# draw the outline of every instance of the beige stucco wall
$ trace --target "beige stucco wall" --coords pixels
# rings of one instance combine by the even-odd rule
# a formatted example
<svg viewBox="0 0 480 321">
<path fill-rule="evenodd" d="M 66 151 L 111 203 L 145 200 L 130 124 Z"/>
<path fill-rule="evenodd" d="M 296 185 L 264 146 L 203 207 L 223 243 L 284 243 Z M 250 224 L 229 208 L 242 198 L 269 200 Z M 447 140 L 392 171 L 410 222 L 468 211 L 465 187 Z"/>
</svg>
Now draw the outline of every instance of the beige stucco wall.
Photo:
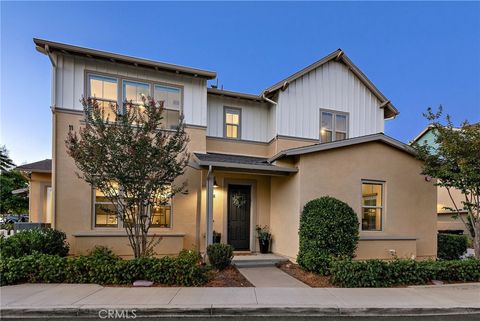
<svg viewBox="0 0 480 321">
<path fill-rule="evenodd" d="M 374 258 L 388 260 L 396 258 L 394 257 L 403 258 L 412 258 L 416 257 L 417 250 L 416 247 L 416 240 L 359 240 L 358 247 L 356 253 L 356 259 L 369 259 Z M 390 250 L 396 251 L 390 254 Z"/>
<path fill-rule="evenodd" d="M 71 247 L 71 254 L 86 252 L 95 245 L 113 246 L 118 254 L 124 255 L 130 251 L 127 239 L 116 236 L 107 236 L 112 232 L 121 232 L 124 228 L 98 228 L 93 225 L 93 198 L 91 186 L 76 176 L 77 169 L 72 158 L 66 154 L 65 141 L 70 125 L 77 133 L 81 125 L 82 114 L 78 113 L 56 111 L 53 118 L 54 126 L 54 155 L 53 159 L 54 173 L 54 222 L 56 228 L 65 232 Z M 150 234 L 161 234 L 163 238 L 158 250 L 163 254 L 175 253 L 180 248 L 195 248 L 198 242 L 197 220 L 200 213 L 197 209 L 198 196 L 201 191 L 201 171 L 187 167 L 185 174 L 176 180 L 177 185 L 187 180 L 187 186 L 185 192 L 176 195 L 173 200 L 172 228 L 150 228 Z M 185 128 L 190 137 L 189 152 L 204 152 L 206 147 L 205 142 L 205 128 L 197 127 Z M 181 238 L 178 234 L 184 234 Z"/>
<path fill-rule="evenodd" d="M 338 149 L 302 155 L 297 164 L 299 171 L 294 180 L 283 180 L 282 193 L 277 196 L 272 193 L 272 208 L 271 219 L 272 223 L 281 226 L 283 221 L 286 225 L 275 230 L 290 236 L 289 241 L 284 244 L 277 243 L 275 250 L 280 254 L 295 258 L 297 253 L 299 217 L 302 207 L 310 200 L 327 195 L 337 198 L 347 203 L 360 215 L 361 209 L 361 187 L 362 179 L 385 181 L 385 210 L 383 231 L 373 232 L 360 232 L 361 237 L 387 238 L 392 236 L 410 238 L 416 238 L 416 253 L 412 254 L 418 257 L 434 257 L 436 253 L 436 189 L 432 182 L 427 182 L 420 174 L 420 162 L 408 154 L 378 142 L 374 142 Z M 409 241 L 393 242 L 376 240 L 374 246 L 362 247 L 358 253 L 365 257 L 376 257 L 385 255 L 377 249 L 393 246 L 397 253 L 411 253 L 413 249 Z M 284 199 L 290 197 L 290 202 Z"/>
<path fill-rule="evenodd" d="M 47 222 L 47 188 L 51 186 L 51 173 L 36 173 L 34 172 L 30 174 L 29 181 L 29 222 Z"/>
</svg>

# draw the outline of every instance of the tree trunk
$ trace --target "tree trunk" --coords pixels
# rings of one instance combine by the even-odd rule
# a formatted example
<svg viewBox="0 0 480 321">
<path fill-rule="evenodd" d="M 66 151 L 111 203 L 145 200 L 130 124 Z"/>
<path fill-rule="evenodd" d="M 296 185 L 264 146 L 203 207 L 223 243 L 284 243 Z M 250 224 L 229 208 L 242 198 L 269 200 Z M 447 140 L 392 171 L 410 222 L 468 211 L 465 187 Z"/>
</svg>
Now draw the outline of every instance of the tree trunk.
<svg viewBox="0 0 480 321">
<path fill-rule="evenodd" d="M 473 229 L 475 234 L 473 239 L 474 247 L 474 253 L 476 258 L 479 259 L 480 259 L 480 220 L 476 220 L 478 221 L 473 224 Z"/>
</svg>

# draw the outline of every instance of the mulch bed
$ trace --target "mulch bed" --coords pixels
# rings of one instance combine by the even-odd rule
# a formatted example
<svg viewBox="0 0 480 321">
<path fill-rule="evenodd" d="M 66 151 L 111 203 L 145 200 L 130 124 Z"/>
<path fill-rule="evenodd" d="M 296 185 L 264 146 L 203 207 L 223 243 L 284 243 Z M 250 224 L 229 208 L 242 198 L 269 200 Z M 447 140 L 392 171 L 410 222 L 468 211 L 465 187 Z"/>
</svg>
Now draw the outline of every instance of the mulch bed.
<svg viewBox="0 0 480 321">
<path fill-rule="evenodd" d="M 326 276 L 322 276 L 315 273 L 306 271 L 302 269 L 299 265 L 288 261 L 289 262 L 285 262 L 279 263 L 276 266 L 283 271 L 293 277 L 306 284 L 311 287 L 317 288 L 332 287 L 336 287 L 330 283 L 330 277 Z"/>
<path fill-rule="evenodd" d="M 215 270 L 211 271 L 212 275 L 210 281 L 206 284 L 202 286 L 206 287 L 253 287 L 253 285 L 239 272 L 237 268 L 233 266 L 230 266 L 225 269 L 221 271 Z"/>
</svg>

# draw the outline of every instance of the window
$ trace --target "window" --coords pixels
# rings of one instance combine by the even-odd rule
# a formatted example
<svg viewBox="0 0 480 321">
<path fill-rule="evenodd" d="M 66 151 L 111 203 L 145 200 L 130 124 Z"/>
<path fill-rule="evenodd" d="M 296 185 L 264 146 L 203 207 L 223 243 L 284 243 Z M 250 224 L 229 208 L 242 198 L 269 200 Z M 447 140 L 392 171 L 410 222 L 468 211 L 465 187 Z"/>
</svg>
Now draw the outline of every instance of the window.
<svg viewBox="0 0 480 321">
<path fill-rule="evenodd" d="M 232 108 L 225 108 L 224 111 L 224 137 L 229 138 L 236 139 L 240 139 L 241 135 L 240 128 L 241 115 L 241 111 L 240 109 Z"/>
<path fill-rule="evenodd" d="M 178 126 L 180 117 L 181 99 L 182 93 L 180 88 L 167 86 L 163 85 L 154 85 L 154 99 L 159 102 L 163 101 L 164 106 L 163 123 L 163 127 L 167 129 L 176 129 Z"/>
<path fill-rule="evenodd" d="M 362 182 L 362 230 L 367 231 L 382 231 L 382 219 L 384 208 L 384 184 L 376 182 Z"/>
<path fill-rule="evenodd" d="M 124 80 L 123 83 L 123 96 L 124 100 L 130 101 L 134 104 L 141 104 L 143 103 L 142 99 L 143 97 L 147 98 L 150 94 L 150 85 L 145 83 L 130 81 Z"/>
<path fill-rule="evenodd" d="M 151 227 L 156 227 L 167 228 L 171 227 L 170 223 L 172 210 L 171 187 L 166 187 L 162 194 L 155 198 L 155 202 L 156 204 L 151 207 Z"/>
<path fill-rule="evenodd" d="M 96 98 L 100 109 L 103 114 L 104 119 L 115 121 L 116 116 L 112 109 L 112 103 L 116 109 L 117 103 L 117 79 L 114 78 L 95 75 L 88 75 L 88 89 L 89 87 L 88 97 Z"/>
<path fill-rule="evenodd" d="M 116 210 L 115 206 L 99 189 L 95 189 L 95 201 L 94 205 L 95 217 L 95 227 L 118 227 L 118 219 Z"/>
<path fill-rule="evenodd" d="M 348 138 L 348 114 L 339 112 L 327 111 L 320 111 L 320 139 L 322 143 L 330 142 L 334 141 L 343 140 Z"/>
</svg>

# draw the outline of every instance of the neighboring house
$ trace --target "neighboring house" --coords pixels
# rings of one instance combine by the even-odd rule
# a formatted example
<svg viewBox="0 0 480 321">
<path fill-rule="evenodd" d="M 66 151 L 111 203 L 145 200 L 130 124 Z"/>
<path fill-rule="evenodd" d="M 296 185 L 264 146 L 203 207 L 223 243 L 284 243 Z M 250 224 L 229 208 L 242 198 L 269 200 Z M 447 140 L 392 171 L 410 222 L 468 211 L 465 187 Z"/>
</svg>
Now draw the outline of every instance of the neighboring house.
<svg viewBox="0 0 480 321">
<path fill-rule="evenodd" d="M 102 101 L 121 103 L 126 99 L 138 102 L 143 94 L 165 101 L 168 129 L 177 125 L 179 114 L 183 113 L 190 142 L 191 164 L 178 182 L 188 181 L 188 190 L 174 197 L 170 203 L 153 211 L 155 226 L 149 232 L 164 237 L 155 251 L 160 254 L 174 254 L 185 248 L 196 248 L 204 252 L 206 243 L 211 243 L 213 230 L 222 233 L 222 242 L 232 244 L 237 251 L 258 251 L 258 243 L 255 237 L 255 225 L 268 225 L 273 235 L 272 252 L 296 259 L 299 241 L 298 236 L 299 219 L 303 207 L 309 200 L 328 195 L 346 202 L 359 214 L 360 238 L 357 258 L 436 257 L 436 187 L 419 175 L 422 165 L 414 156 L 410 147 L 383 134 L 385 120 L 393 118 L 399 113 L 392 104 L 366 77 L 340 49 L 255 95 L 207 87 L 207 81 L 216 78 L 215 72 L 131 57 L 38 39 L 34 39 L 37 50 L 49 57 L 52 67 L 53 160 L 54 226 L 66 232 L 73 253 L 84 253 L 99 243 L 109 247 L 122 256 L 132 255 L 126 235 L 119 220 L 101 209 L 109 205 L 101 194 L 76 176 L 76 165 L 66 152 L 65 139 L 70 129 L 78 131 L 82 124 L 82 106 L 79 100 L 82 96 L 94 96 Z"/>
<path fill-rule="evenodd" d="M 437 228 L 439 232 L 470 235 L 465 225 L 457 214 L 446 208 L 455 208 L 454 203 L 461 209 L 463 206 L 462 202 L 464 198 L 463 194 L 458 189 L 451 189 L 449 194 L 446 188 L 439 186 L 437 188 Z M 411 142 L 411 144 L 428 145 L 435 149 L 438 145 L 435 140 L 435 131 L 432 126 L 428 126 L 420 132 Z M 467 216 L 467 211 L 463 210 L 460 210 L 462 217 L 465 221 L 469 218 Z"/>
<path fill-rule="evenodd" d="M 37 162 L 26 164 L 16 167 L 16 169 L 22 172 L 27 177 L 29 184 L 28 190 L 29 196 L 29 222 L 52 223 L 52 198 L 53 196 L 51 180 L 52 174 L 52 159 L 46 159 Z"/>
</svg>

